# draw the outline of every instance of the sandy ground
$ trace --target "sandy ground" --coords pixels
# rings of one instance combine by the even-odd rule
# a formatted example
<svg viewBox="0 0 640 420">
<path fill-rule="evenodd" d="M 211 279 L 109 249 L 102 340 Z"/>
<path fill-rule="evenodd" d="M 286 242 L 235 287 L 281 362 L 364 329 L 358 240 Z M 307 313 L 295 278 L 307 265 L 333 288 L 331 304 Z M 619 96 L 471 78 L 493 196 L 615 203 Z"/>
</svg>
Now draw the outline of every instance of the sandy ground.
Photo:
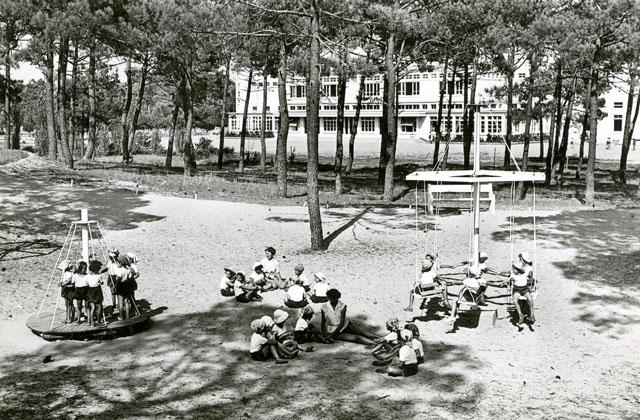
<svg viewBox="0 0 640 420">
<path fill-rule="evenodd" d="M 367 349 L 351 344 L 322 345 L 287 365 L 251 362 L 248 356 L 249 321 L 282 305 L 283 292 L 268 293 L 261 304 L 239 304 L 218 295 L 218 283 L 224 265 L 247 270 L 268 244 L 276 247 L 285 274 L 291 274 L 294 263 L 304 263 L 308 272 L 323 271 L 341 292 L 351 318 L 381 332 L 386 317 L 408 317 L 402 310 L 415 275 L 416 255 L 433 250 L 438 230 L 438 251 L 444 261 L 461 261 L 468 256 L 469 218 L 467 214 L 419 218 L 419 233 L 415 229 L 415 213 L 409 209 L 323 209 L 325 235 L 332 239 L 327 252 L 309 253 L 307 214 L 305 207 L 270 207 L 261 205 L 197 200 L 136 193 L 121 186 L 109 187 L 88 181 L 73 187 L 38 174 L 15 176 L 0 174 L 0 247 L 0 418 L 282 418 L 468 418 L 637 418 L 640 412 L 640 369 L 635 351 L 640 344 L 640 287 L 637 281 L 640 268 L 640 211 L 636 208 L 590 211 L 545 212 L 538 215 L 537 275 L 542 284 L 537 303 L 537 324 L 520 332 L 509 320 L 501 298 L 490 299 L 500 318 L 492 328 L 490 312 L 450 334 L 441 313 L 431 313 L 417 320 L 428 359 L 416 377 L 395 380 L 374 372 Z M 40 304 L 60 244 L 78 207 L 89 206 L 92 217 L 101 222 L 110 245 L 136 252 L 142 259 L 139 297 L 167 310 L 154 318 L 152 329 L 134 336 L 99 342 L 46 342 L 31 334 L 23 322 Z M 511 257 L 509 211 L 501 207 L 496 214 L 482 213 L 482 247 L 490 253 L 490 264 L 505 270 Z M 531 215 L 518 210 L 515 215 L 513 250 L 532 249 Z M 496 288 L 488 296 L 504 293 Z M 53 361 L 42 363 L 48 354 Z"/>
</svg>

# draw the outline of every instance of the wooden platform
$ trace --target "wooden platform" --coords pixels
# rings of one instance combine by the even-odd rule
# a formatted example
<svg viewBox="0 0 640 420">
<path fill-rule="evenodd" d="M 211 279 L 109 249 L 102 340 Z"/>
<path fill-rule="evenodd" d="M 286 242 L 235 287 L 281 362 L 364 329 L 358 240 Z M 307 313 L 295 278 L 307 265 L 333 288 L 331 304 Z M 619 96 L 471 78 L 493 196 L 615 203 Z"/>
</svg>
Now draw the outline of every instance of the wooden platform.
<svg viewBox="0 0 640 420">
<path fill-rule="evenodd" d="M 71 323 L 64 323 L 65 317 L 65 310 L 57 310 L 52 327 L 53 312 L 41 313 L 39 317 L 33 316 L 27 319 L 26 324 L 34 334 L 38 335 L 47 340 L 70 339 L 82 340 L 87 339 L 112 338 L 134 334 L 149 327 L 151 316 L 155 313 L 151 312 L 142 312 L 141 314 L 122 321 L 107 319 L 107 325 L 90 326 L 86 321 L 80 324 L 75 322 Z"/>
</svg>

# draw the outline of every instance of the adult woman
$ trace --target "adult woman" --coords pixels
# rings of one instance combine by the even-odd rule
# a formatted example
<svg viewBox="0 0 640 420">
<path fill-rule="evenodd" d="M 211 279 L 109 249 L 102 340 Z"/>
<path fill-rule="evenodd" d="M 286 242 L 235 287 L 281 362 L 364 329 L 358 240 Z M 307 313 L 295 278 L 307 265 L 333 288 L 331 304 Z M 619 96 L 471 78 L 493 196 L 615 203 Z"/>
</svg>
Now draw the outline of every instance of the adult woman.
<svg viewBox="0 0 640 420">
<path fill-rule="evenodd" d="M 329 289 L 327 295 L 329 301 L 323 304 L 321 310 L 321 330 L 323 337 L 329 341 L 336 340 L 346 341 L 368 345 L 375 345 L 375 340 L 379 337 L 356 326 L 348 320 L 346 316 L 347 306 L 340 300 L 341 294 L 337 289 Z"/>
</svg>

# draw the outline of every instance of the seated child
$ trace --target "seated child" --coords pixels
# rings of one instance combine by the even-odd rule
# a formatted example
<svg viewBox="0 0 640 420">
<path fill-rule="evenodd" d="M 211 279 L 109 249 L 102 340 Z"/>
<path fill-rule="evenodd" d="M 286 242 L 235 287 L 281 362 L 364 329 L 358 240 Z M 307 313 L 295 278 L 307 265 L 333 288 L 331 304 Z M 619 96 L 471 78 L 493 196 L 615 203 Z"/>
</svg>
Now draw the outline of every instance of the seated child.
<svg viewBox="0 0 640 420">
<path fill-rule="evenodd" d="M 317 272 L 319 273 L 315 273 L 314 278 L 315 281 L 313 286 L 313 290 L 310 299 L 314 303 L 324 303 L 328 301 L 327 292 L 329 289 L 329 285 L 326 281 L 326 276 L 321 272 Z"/>
<path fill-rule="evenodd" d="M 376 341 L 376 345 L 372 350 L 372 354 L 377 360 L 373 361 L 373 366 L 384 366 L 389 364 L 397 354 L 400 348 L 398 341 L 398 334 L 400 330 L 399 322 L 397 318 L 392 318 L 386 321 L 386 328 L 389 333 L 380 339 Z"/>
<path fill-rule="evenodd" d="M 301 284 L 301 280 L 298 279 L 293 285 L 289 287 L 286 294 L 285 305 L 290 308 L 305 308 L 308 304 L 304 287 Z"/>
<path fill-rule="evenodd" d="M 258 287 L 251 282 L 248 282 L 245 278 L 244 273 L 238 272 L 235 277 L 234 290 L 236 301 L 243 303 L 247 303 L 253 301 L 262 301 L 262 297 L 260 296 Z"/>
<path fill-rule="evenodd" d="M 287 312 L 280 310 L 276 310 L 274 313 L 274 318 L 267 316 L 263 316 L 261 319 L 265 325 L 266 336 L 277 343 L 277 352 L 281 358 L 290 359 L 295 358 L 298 354 L 297 347 L 298 349 L 297 343 L 293 342 L 292 338 L 293 334 L 287 330 L 284 324 L 288 318 L 289 314 Z"/>
<path fill-rule="evenodd" d="M 313 325 L 309 323 L 315 313 L 311 306 L 306 306 L 302 312 L 301 317 L 297 320 L 294 331 L 294 338 L 296 342 L 302 344 L 314 341 L 325 343 L 327 342 L 317 329 Z"/>
<path fill-rule="evenodd" d="M 220 292 L 222 296 L 227 297 L 231 297 L 235 295 L 234 288 L 234 278 L 236 273 L 229 267 L 225 267 L 224 270 L 225 275 L 222 278 L 220 282 Z"/>
<path fill-rule="evenodd" d="M 412 376 L 416 374 L 418 370 L 418 361 L 416 355 L 416 353 L 410 344 L 413 339 L 413 335 L 411 331 L 404 329 L 399 332 L 400 341 L 401 346 L 399 350 L 397 359 L 386 371 L 388 375 L 393 377 Z"/>
<path fill-rule="evenodd" d="M 253 270 L 249 277 L 250 281 L 257 286 L 260 291 L 264 292 L 270 290 L 274 288 L 273 284 L 267 280 L 264 274 L 262 264 L 256 262 L 253 266 Z"/>
<path fill-rule="evenodd" d="M 293 284 L 299 283 L 305 290 L 305 292 L 310 292 L 311 287 L 311 283 L 307 277 L 303 274 L 304 270 L 304 266 L 301 264 L 297 264 L 294 268 L 295 277 L 289 281 Z"/>
<path fill-rule="evenodd" d="M 475 302 L 479 305 L 486 304 L 484 303 L 483 290 L 483 286 L 485 289 L 487 284 L 482 275 L 482 271 L 478 270 L 469 270 L 469 276 L 463 280 L 463 287 L 460 291 L 453 310 L 452 317 L 455 321 L 459 309 L 460 301 Z"/>
<path fill-rule="evenodd" d="M 287 363 L 287 361 L 280 358 L 277 349 L 277 344 L 274 340 L 267 337 L 266 325 L 262 319 L 256 319 L 251 322 L 251 328 L 253 332 L 250 342 L 250 355 L 253 361 L 266 361 L 272 356 L 276 363 Z"/>
<path fill-rule="evenodd" d="M 413 323 L 407 323 L 404 328 L 405 329 L 411 331 L 413 335 L 413 338 L 410 345 L 414 350 L 416 354 L 418 364 L 424 363 L 424 350 L 423 345 L 419 338 L 420 336 L 419 330 L 417 326 Z"/>
<path fill-rule="evenodd" d="M 512 298 L 519 318 L 518 320 L 518 324 L 524 323 L 525 317 L 520 299 L 522 297 L 526 298 L 528 303 L 530 312 L 528 317 L 531 322 L 535 322 L 533 300 L 530 288 L 530 272 L 527 272 L 525 268 L 522 264 L 513 264 L 513 268 L 510 280 L 512 283 Z"/>
<path fill-rule="evenodd" d="M 412 313 L 415 294 L 422 294 L 434 289 L 438 285 L 442 287 L 442 303 L 443 307 L 450 310 L 451 308 L 448 297 L 447 283 L 438 276 L 433 259 L 425 258 L 422 263 L 422 273 L 420 278 L 414 283 L 414 287 L 410 294 L 410 299 L 409 306 L 403 310 Z M 427 254 L 428 257 L 431 255 Z"/>
</svg>

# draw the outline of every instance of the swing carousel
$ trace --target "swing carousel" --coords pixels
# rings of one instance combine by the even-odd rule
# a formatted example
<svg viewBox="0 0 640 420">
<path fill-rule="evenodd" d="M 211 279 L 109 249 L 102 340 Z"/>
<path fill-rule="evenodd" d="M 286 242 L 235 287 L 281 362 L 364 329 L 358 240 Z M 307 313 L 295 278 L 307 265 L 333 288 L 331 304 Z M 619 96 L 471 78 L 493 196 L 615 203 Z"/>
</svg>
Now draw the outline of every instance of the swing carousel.
<svg viewBox="0 0 640 420">
<path fill-rule="evenodd" d="M 90 260 L 101 259 L 108 262 L 107 253 L 109 248 L 105 239 L 102 229 L 97 221 L 89 220 L 87 209 L 82 209 L 80 220 L 71 222 L 68 232 L 55 264 L 49 276 L 46 290 L 36 313 L 27 319 L 26 325 L 35 334 L 47 340 L 72 339 L 89 339 L 110 338 L 132 334 L 148 327 L 152 313 L 142 311 L 133 303 L 133 308 L 134 315 L 124 320 L 118 320 L 113 314 L 114 307 L 110 306 L 104 308 L 101 315 L 101 323 L 92 326 L 87 322 L 80 323 L 72 322 L 66 322 L 65 303 L 61 296 L 60 283 L 65 270 L 59 268 L 71 262 L 83 261 L 88 264 Z M 103 290 L 104 297 L 111 295 Z M 109 317 L 105 316 L 105 312 L 110 313 Z"/>
<path fill-rule="evenodd" d="M 432 171 L 416 171 L 406 176 L 406 181 L 415 181 L 415 209 L 416 249 L 420 248 L 419 239 L 419 187 L 422 183 L 425 219 L 434 204 L 449 200 L 442 198 L 442 192 L 469 193 L 470 197 L 454 200 L 469 202 L 469 244 L 466 276 L 470 276 L 480 272 L 480 220 L 481 203 L 487 199 L 481 198 L 481 193 L 489 191 L 492 199 L 493 184 L 510 183 L 509 233 L 511 266 L 514 262 L 514 241 L 513 228 L 514 224 L 513 209 L 517 182 L 531 182 L 533 202 L 532 206 L 533 244 L 533 283 L 531 287 L 531 294 L 534 300 L 538 292 L 538 282 L 535 278 L 537 259 L 536 208 L 536 198 L 535 183 L 545 181 L 545 173 L 522 172 L 505 141 L 505 146 L 516 169 L 512 171 L 490 170 L 482 169 L 480 163 L 480 137 L 477 129 L 475 131 L 473 153 L 473 170 L 439 170 L 440 158 Z M 457 314 L 489 312 L 493 312 L 493 326 L 498 318 L 498 307 L 494 302 L 485 309 L 481 309 L 473 293 L 465 294 L 465 286 L 462 286 L 458 294 L 457 306 L 452 319 L 452 325 L 456 322 Z M 433 255 L 438 256 L 438 223 L 440 204 L 435 207 L 434 217 L 435 225 L 433 229 Z M 422 301 L 420 308 L 424 309 L 431 298 L 439 296 L 444 287 L 437 288 L 426 294 L 414 296 Z M 447 286 L 461 285 L 462 281 L 450 276 L 464 273 L 445 273 L 442 277 Z M 512 284 L 508 282 L 508 294 L 496 297 L 507 297 L 507 310 L 511 312 L 514 308 Z M 416 251 L 416 279 L 418 275 L 419 257 Z M 428 223 L 425 223 L 425 232 L 428 237 Z M 481 104 L 467 105 L 479 109 Z M 494 207 L 493 200 L 489 208 L 493 213 Z M 448 150 L 449 142 L 446 143 L 444 154 Z M 432 190 L 436 196 L 435 201 L 432 197 Z M 447 266 L 452 268 L 457 266 Z"/>
</svg>

